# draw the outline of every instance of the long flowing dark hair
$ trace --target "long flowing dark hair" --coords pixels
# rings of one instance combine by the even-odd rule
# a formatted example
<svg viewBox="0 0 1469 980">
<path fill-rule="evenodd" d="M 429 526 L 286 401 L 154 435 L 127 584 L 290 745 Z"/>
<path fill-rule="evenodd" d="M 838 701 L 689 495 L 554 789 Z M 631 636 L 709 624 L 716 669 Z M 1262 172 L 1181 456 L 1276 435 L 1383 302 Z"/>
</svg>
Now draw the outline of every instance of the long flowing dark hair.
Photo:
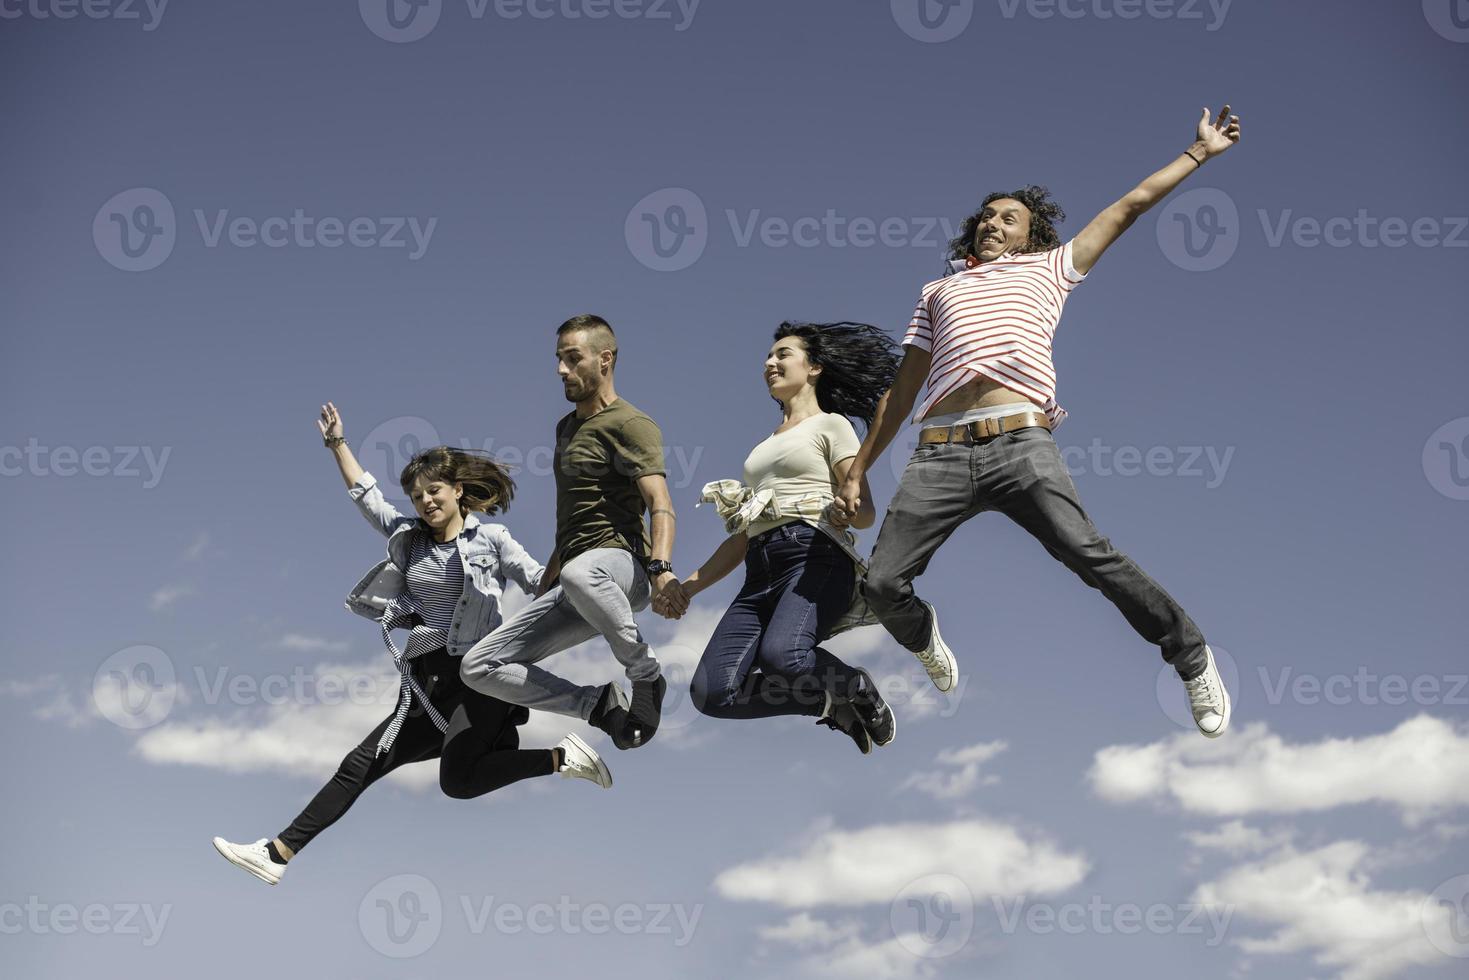
<svg viewBox="0 0 1469 980">
<path fill-rule="evenodd" d="M 1018 254 L 1042 252 L 1062 245 L 1056 226 L 1066 219 L 1064 211 L 1051 197 L 1046 186 L 1029 185 L 1016 191 L 991 193 L 984 198 L 979 209 L 964 220 L 958 235 L 951 240 L 949 246 L 949 259 L 960 260 L 974 254 L 974 239 L 984 211 L 994 200 L 1013 199 L 1025 206 L 1030 214 L 1030 228 L 1026 246 L 1017 250 Z"/>
<path fill-rule="evenodd" d="M 462 485 L 463 493 L 459 501 L 461 516 L 473 510 L 490 515 L 507 510 L 515 492 L 515 485 L 505 468 L 486 452 L 438 446 L 423 451 L 414 456 L 400 473 L 400 484 L 405 494 L 411 495 L 411 488 L 421 475 L 429 480 Z"/>
<path fill-rule="evenodd" d="M 786 321 L 775 331 L 774 340 L 794 337 L 802 339 L 810 364 L 823 368 L 815 383 L 818 405 L 823 411 L 844 415 L 870 427 L 878 403 L 894 382 L 899 361 L 900 347 L 894 340 L 875 326 L 856 322 L 816 323 Z"/>
</svg>

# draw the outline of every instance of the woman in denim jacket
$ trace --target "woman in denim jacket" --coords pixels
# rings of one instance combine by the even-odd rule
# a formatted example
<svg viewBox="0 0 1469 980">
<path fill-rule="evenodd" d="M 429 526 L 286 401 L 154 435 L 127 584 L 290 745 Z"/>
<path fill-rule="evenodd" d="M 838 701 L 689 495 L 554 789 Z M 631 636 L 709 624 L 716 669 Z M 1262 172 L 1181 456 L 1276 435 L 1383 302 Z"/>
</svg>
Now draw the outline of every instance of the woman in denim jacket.
<svg viewBox="0 0 1469 980">
<path fill-rule="evenodd" d="M 359 582 L 347 599 L 347 608 L 376 621 L 402 679 L 397 708 L 343 758 L 337 772 L 288 828 L 275 838 L 239 845 L 214 837 L 214 846 L 232 862 L 273 885 L 279 882 L 288 861 L 318 834 L 341 817 L 369 785 L 401 765 L 438 758 L 441 789 L 452 798 L 471 799 L 525 778 L 557 773 L 611 787 L 611 773 L 592 748 L 572 733 L 550 750 L 520 749 L 517 728 L 529 719 L 528 709 L 467 689 L 460 680 L 458 657 L 501 623 L 500 599 L 509 579 L 531 594 L 538 591 L 543 570 L 502 525 L 479 521 L 474 512 L 492 515 L 508 507 L 515 487 L 507 473 L 489 456 L 441 446 L 416 455 L 401 473 L 400 483 L 419 516 L 404 516 L 385 499 L 373 476 L 363 470 L 346 443 L 338 410 L 328 402 L 317 423 L 356 505 L 370 524 L 388 538 L 387 556 Z M 390 634 L 395 628 L 411 629 L 407 649 L 399 651 Z"/>
</svg>

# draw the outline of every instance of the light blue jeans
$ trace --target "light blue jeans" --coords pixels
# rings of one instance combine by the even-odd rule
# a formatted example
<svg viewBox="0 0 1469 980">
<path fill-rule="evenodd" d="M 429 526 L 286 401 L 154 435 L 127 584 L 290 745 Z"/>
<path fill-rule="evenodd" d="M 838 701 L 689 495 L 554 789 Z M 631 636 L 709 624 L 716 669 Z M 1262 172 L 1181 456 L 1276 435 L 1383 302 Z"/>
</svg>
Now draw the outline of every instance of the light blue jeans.
<svg viewBox="0 0 1469 980">
<path fill-rule="evenodd" d="M 602 548 L 586 551 L 561 568 L 559 582 L 464 653 L 459 674 L 470 689 L 528 708 L 588 719 L 600 694 L 600 686 L 576 684 L 537 665 L 541 660 L 600 635 L 605 638 L 630 681 L 656 680 L 661 668 L 632 616 L 649 605 L 652 589 L 641 562 L 625 549 Z"/>
</svg>

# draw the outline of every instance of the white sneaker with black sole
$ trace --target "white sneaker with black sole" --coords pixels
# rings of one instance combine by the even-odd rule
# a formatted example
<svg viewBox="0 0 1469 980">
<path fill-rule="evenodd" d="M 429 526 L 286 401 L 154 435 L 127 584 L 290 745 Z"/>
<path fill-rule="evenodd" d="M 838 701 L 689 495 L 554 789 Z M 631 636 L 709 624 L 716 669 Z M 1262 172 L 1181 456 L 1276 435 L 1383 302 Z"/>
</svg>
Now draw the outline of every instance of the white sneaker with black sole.
<svg viewBox="0 0 1469 980">
<path fill-rule="evenodd" d="M 217 851 L 232 863 L 272 885 L 278 884 L 288 865 L 272 860 L 266 846 L 267 838 L 248 844 L 236 844 L 215 836 L 212 841 Z"/>
<path fill-rule="evenodd" d="M 591 781 L 605 789 L 610 789 L 613 781 L 609 770 L 605 763 L 590 745 L 573 733 L 568 733 L 557 746 L 563 753 L 563 763 L 558 771 L 565 778 L 576 778 Z"/>
<path fill-rule="evenodd" d="M 1211 649 L 1206 645 L 1206 668 L 1198 677 L 1184 682 L 1189 698 L 1192 715 L 1199 730 L 1205 737 L 1216 738 L 1223 734 L 1229 723 L 1232 708 L 1230 698 L 1217 668 Z"/>
<path fill-rule="evenodd" d="M 931 621 L 931 631 L 929 641 L 925 650 L 914 654 L 938 690 L 945 693 L 953 690 L 958 678 L 957 661 L 940 634 L 936 611 L 932 604 L 925 601 L 921 603 L 928 609 Z"/>
</svg>

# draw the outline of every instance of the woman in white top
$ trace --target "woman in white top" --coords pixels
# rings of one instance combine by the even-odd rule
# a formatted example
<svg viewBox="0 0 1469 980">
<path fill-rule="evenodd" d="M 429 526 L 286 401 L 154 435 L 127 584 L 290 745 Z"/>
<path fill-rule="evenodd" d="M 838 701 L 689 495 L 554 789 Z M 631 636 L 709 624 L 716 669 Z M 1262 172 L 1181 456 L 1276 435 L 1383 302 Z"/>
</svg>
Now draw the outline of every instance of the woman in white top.
<svg viewBox="0 0 1469 980">
<path fill-rule="evenodd" d="M 835 523 L 828 508 L 860 444 L 850 418 L 870 423 L 879 397 L 892 382 L 897 363 L 897 345 L 876 327 L 853 323 L 816 324 L 783 322 L 764 362 L 765 387 L 781 408 L 782 418 L 774 432 L 752 450 L 744 465 L 743 486 L 728 480 L 706 487 L 705 499 L 715 501 L 731 535 L 681 587 L 690 598 L 729 574 L 743 561 L 746 573 L 744 585 L 716 628 L 691 681 L 691 698 L 700 711 L 713 717 L 745 719 L 804 714 L 851 737 L 864 754 L 893 740 L 894 718 L 867 672 L 846 664 L 818 645 L 853 607 L 858 568 L 843 522 Z M 849 522 L 856 528 L 871 527 L 876 517 L 870 503 Z"/>
<path fill-rule="evenodd" d="M 573 733 L 552 749 L 520 749 L 517 728 L 528 720 L 528 710 L 471 690 L 461 683 L 458 657 L 502 621 L 499 602 L 508 580 L 533 593 L 544 571 L 500 524 L 479 521 L 474 512 L 492 515 L 507 508 L 514 494 L 513 480 L 491 457 L 450 447 L 436 447 L 417 454 L 401 472 L 399 484 L 413 502 L 417 517 L 402 515 L 383 495 L 372 475 L 363 470 L 346 442 L 338 410 L 330 403 L 322 407 L 318 427 L 361 514 L 388 539 L 388 557 L 365 576 L 348 598 L 347 608 L 376 620 L 402 678 L 397 708 L 342 759 L 337 771 L 285 830 L 275 838 L 240 844 L 214 837 L 214 846 L 228 860 L 271 884 L 277 884 L 293 856 L 342 816 L 370 785 L 401 765 L 438 759 L 442 792 L 456 799 L 472 799 L 523 779 L 558 773 L 611 788 L 611 773 L 593 749 Z M 406 650 L 400 651 L 390 638 L 392 629 L 410 629 Z"/>
</svg>

